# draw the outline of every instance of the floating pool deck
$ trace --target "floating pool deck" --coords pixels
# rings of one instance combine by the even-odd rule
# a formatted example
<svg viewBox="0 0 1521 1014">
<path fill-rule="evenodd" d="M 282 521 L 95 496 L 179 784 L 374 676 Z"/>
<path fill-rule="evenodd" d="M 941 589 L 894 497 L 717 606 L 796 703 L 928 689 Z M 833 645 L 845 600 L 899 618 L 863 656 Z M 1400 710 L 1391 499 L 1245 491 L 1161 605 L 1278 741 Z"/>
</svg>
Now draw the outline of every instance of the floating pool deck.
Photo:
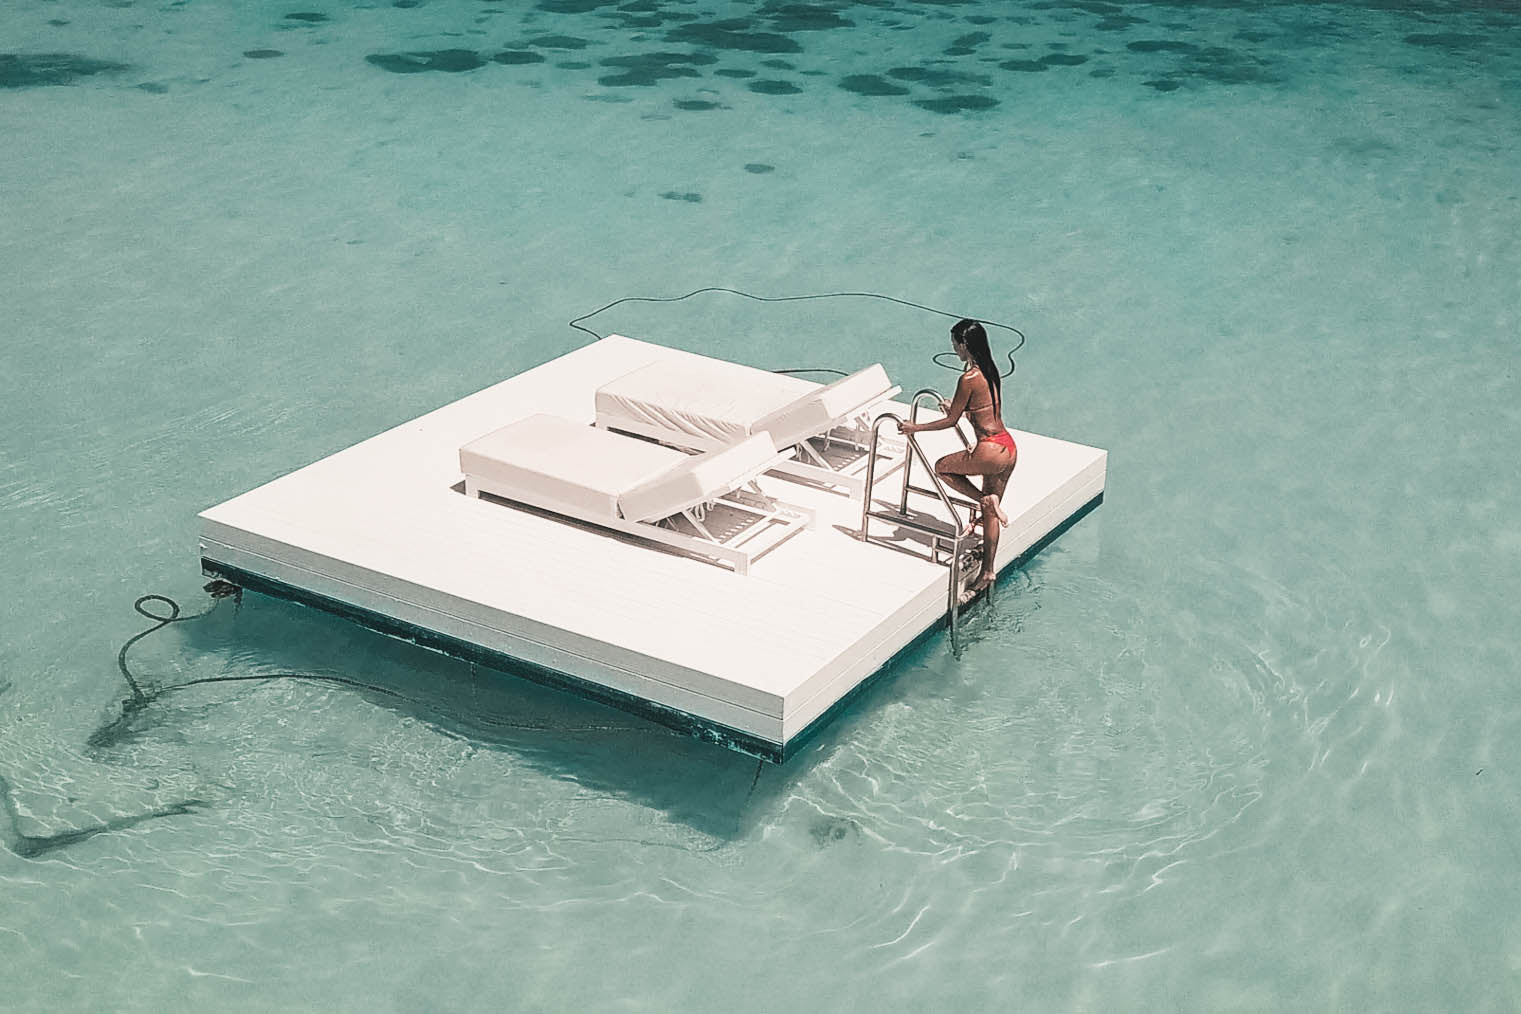
<svg viewBox="0 0 1521 1014">
<path fill-rule="evenodd" d="M 512 421 L 543 412 L 592 423 L 596 388 L 647 364 L 691 355 L 615 334 L 306 466 L 201 513 L 202 571 L 250 590 L 291 599 L 445 653 L 561 687 L 755 756 L 782 762 L 900 651 L 944 622 L 949 569 L 930 560 L 924 537 L 874 519 L 869 542 L 860 540 L 861 503 L 836 491 L 765 475 L 759 483 L 766 494 L 817 511 L 817 524 L 753 563 L 746 574 L 551 514 L 463 495 L 459 447 Z M 1000 571 L 1033 553 L 1102 501 L 1107 459 L 1103 450 L 1015 430 L 1020 459 L 1003 506 L 1012 520 L 999 545 Z M 960 446 L 954 434 L 940 431 L 919 438 L 930 458 Z M 877 481 L 873 500 L 896 505 L 902 476 L 894 473 Z M 911 508 L 947 520 L 939 504 L 918 496 Z"/>
</svg>

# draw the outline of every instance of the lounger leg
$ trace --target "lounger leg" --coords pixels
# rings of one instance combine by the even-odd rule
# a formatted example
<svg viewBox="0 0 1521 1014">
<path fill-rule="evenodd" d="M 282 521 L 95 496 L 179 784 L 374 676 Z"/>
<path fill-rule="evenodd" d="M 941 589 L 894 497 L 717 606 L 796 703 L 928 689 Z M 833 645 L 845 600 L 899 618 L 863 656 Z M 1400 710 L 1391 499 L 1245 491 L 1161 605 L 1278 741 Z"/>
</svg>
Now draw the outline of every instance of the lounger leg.
<svg viewBox="0 0 1521 1014">
<path fill-rule="evenodd" d="M 694 516 L 694 512 L 690 509 L 682 511 L 682 514 L 688 521 L 705 539 L 716 543 L 717 541 L 701 522 Z"/>
<path fill-rule="evenodd" d="M 797 445 L 804 453 L 808 457 L 812 458 L 815 464 L 822 468 L 829 469 L 831 468 L 826 459 L 821 456 L 813 447 L 809 439 L 805 439 Z"/>
</svg>

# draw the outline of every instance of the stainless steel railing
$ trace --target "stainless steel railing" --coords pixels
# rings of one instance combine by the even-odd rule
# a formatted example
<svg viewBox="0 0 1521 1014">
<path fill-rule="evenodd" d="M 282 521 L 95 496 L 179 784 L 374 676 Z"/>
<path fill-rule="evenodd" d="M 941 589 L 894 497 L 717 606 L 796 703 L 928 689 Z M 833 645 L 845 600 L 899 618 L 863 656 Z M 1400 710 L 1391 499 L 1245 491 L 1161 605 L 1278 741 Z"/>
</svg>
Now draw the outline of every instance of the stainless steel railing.
<svg viewBox="0 0 1521 1014">
<path fill-rule="evenodd" d="M 943 541 L 948 541 L 950 550 L 947 602 L 947 615 L 953 653 L 959 657 L 959 614 L 961 583 L 962 544 L 967 527 L 957 507 L 966 508 L 968 523 L 979 506 L 951 495 L 939 478 L 914 434 L 906 435 L 906 460 L 903 467 L 904 476 L 897 510 L 875 510 L 872 506 L 872 494 L 879 451 L 880 428 L 885 422 L 902 423 L 901 416 L 887 411 L 876 418 L 872 424 L 865 479 L 860 539 L 868 540 L 870 520 L 875 519 L 889 522 L 929 536 L 932 562 L 938 563 Z M 910 492 L 937 498 L 949 513 L 953 530 L 948 536 L 940 523 L 929 524 L 908 515 L 908 497 Z M 932 388 L 916 392 L 910 406 L 910 422 L 916 422 L 920 400 L 926 396 L 935 397 L 937 408 L 943 399 Z M 916 486 L 911 483 L 911 470 L 916 459 L 929 476 L 933 487 Z M 965 446 L 972 446 L 958 425 L 955 430 Z"/>
</svg>

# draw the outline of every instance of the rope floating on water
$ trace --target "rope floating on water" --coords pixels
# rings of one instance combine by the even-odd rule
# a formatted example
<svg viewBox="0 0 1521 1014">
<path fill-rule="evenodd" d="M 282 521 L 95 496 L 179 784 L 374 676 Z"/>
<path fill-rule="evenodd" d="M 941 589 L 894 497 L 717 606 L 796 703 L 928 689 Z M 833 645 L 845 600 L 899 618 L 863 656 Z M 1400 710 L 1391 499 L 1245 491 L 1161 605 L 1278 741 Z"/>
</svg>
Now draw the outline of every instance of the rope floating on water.
<svg viewBox="0 0 1521 1014">
<path fill-rule="evenodd" d="M 842 291 L 785 296 L 763 296 L 724 286 L 706 286 L 681 295 L 669 297 L 625 296 L 568 322 L 567 326 L 585 333 L 600 341 L 604 336 L 588 328 L 581 326 L 582 322 L 625 302 L 646 302 L 655 303 L 678 302 L 703 293 L 722 292 L 761 302 L 790 302 L 820 299 L 849 298 L 866 298 L 882 300 L 956 320 L 967 319 L 967 315 L 948 311 L 877 292 Z M 1018 335 L 1018 342 L 1008 354 L 1010 369 L 1003 377 L 1011 375 L 1015 371 L 1014 354 L 1022 348 L 1026 340 L 1024 333 L 1017 327 L 981 318 L 972 318 L 985 325 L 1006 330 Z M 812 369 L 780 369 L 771 372 L 786 374 L 808 372 L 825 372 L 846 375 L 841 371 L 826 368 Z M 950 368 L 960 368 L 940 362 L 940 356 L 952 354 L 944 351 L 934 357 L 935 364 Z"/>
<path fill-rule="evenodd" d="M 286 671 L 272 673 L 203 677 L 166 685 L 146 685 L 127 665 L 127 655 L 131 647 L 146 637 L 174 623 L 202 619 L 211 615 L 225 598 L 233 598 L 241 605 L 242 589 L 224 581 L 216 580 L 207 584 L 204 589 L 214 598 L 211 606 L 199 613 L 183 616 L 179 604 L 167 596 L 151 594 L 141 596 L 132 604 L 135 612 L 153 621 L 152 625 L 127 640 L 118 652 L 118 668 L 133 694 L 121 703 L 121 716 L 91 735 L 88 740 L 91 746 L 100 747 L 110 744 L 134 715 L 165 695 L 197 686 L 219 683 L 268 681 L 281 679 L 331 683 L 364 690 L 423 707 L 438 707 L 389 688 L 343 676 L 315 673 Z M 638 726 L 605 724 L 561 725 L 546 722 L 504 721 L 481 716 L 460 716 L 446 709 L 439 709 L 459 720 L 514 730 L 568 732 L 658 732 L 677 735 L 657 726 Z M 167 607 L 166 614 L 147 609 L 148 603 L 161 603 Z"/>
</svg>

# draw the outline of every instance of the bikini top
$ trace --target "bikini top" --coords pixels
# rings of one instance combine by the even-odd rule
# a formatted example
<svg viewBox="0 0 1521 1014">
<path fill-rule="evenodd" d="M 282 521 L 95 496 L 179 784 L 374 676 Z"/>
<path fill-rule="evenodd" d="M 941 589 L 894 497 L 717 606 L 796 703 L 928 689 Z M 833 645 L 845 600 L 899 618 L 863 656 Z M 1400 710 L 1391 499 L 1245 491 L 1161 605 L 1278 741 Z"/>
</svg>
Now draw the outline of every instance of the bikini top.
<svg viewBox="0 0 1521 1014">
<path fill-rule="evenodd" d="M 980 369 L 974 366 L 962 374 L 961 382 L 968 385 L 969 395 L 965 411 L 971 423 L 975 433 L 979 439 L 1006 431 L 994 402 L 993 395 Z"/>
</svg>

